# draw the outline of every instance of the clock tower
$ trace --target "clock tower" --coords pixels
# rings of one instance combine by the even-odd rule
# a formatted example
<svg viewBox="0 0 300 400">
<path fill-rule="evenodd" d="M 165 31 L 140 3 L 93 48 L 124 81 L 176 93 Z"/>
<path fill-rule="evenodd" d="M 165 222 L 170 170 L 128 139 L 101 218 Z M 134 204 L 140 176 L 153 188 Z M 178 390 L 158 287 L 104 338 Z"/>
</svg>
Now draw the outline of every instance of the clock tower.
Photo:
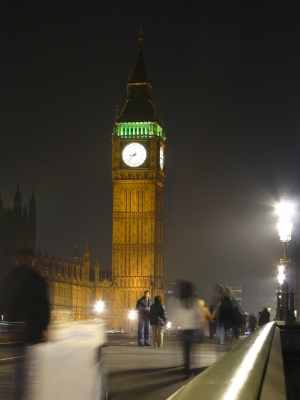
<svg viewBox="0 0 300 400">
<path fill-rule="evenodd" d="M 112 259 L 112 277 L 114 289 L 111 306 L 111 326 L 117 330 L 121 325 L 127 332 L 132 328 L 128 317 L 129 311 L 135 308 L 137 300 L 142 297 L 145 290 L 149 290 L 152 299 L 157 295 L 163 296 L 162 270 L 163 194 L 165 178 L 164 165 L 165 144 L 166 140 L 165 133 L 156 113 L 152 97 L 152 85 L 145 66 L 143 51 L 143 33 L 140 29 L 138 54 L 132 74 L 128 77 L 126 103 L 119 116 L 117 113 L 112 135 L 112 166 L 113 200 Z"/>
</svg>

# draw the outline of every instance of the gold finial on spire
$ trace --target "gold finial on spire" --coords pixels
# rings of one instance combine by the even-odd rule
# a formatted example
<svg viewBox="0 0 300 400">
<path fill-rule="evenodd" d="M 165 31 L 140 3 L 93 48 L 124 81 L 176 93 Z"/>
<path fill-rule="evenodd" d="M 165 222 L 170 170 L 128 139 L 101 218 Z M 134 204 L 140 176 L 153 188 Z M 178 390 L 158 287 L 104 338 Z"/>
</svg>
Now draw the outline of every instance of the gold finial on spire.
<svg viewBox="0 0 300 400">
<path fill-rule="evenodd" d="M 140 45 L 143 41 L 143 37 L 144 35 L 141 25 L 140 28 L 140 29 L 138 34 L 139 38 Z"/>
<path fill-rule="evenodd" d="M 117 105 L 116 110 L 115 120 L 117 121 L 119 114 L 119 108 Z"/>
</svg>

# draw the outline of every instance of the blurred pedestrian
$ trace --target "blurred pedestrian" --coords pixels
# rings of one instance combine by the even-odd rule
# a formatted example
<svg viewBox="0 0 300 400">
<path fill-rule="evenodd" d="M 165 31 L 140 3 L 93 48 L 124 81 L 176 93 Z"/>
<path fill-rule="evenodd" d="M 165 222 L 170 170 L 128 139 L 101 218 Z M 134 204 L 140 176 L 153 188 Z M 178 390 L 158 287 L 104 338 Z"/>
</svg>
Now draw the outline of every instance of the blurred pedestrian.
<svg viewBox="0 0 300 400">
<path fill-rule="evenodd" d="M 216 292 L 218 300 L 218 306 L 216 314 L 217 332 L 217 343 L 221 345 L 225 343 L 225 338 L 227 341 L 227 331 L 231 328 L 233 317 L 233 307 L 231 301 L 224 288 L 220 283 L 216 288 Z"/>
<path fill-rule="evenodd" d="M 165 306 L 162 304 L 162 300 L 161 296 L 155 296 L 154 301 L 154 305 L 153 303 L 150 307 L 150 324 L 152 328 L 152 343 L 153 347 L 158 348 L 162 348 L 163 346 L 163 333 L 164 325 L 166 324 L 167 320 L 167 315 L 165 310 Z"/>
<path fill-rule="evenodd" d="M 152 302 L 150 298 L 150 291 L 146 290 L 143 297 L 138 300 L 136 305 L 136 309 L 138 312 L 138 345 L 141 346 L 151 346 L 150 341 L 150 308 L 152 304 Z"/>
<path fill-rule="evenodd" d="M 205 301 L 201 299 L 198 302 L 198 303 L 200 310 L 199 330 L 198 331 L 197 338 L 198 343 L 204 343 L 204 336 L 205 328 L 212 320 L 212 316 L 209 309 L 205 306 Z"/>
<path fill-rule="evenodd" d="M 257 322 L 255 315 L 252 313 L 250 313 L 249 318 L 249 327 L 250 333 L 252 333 L 256 330 L 256 326 Z"/>
<path fill-rule="evenodd" d="M 33 249 L 26 248 L 19 251 L 17 255 L 15 267 L 1 283 L 0 308 L 3 319 L 9 323 L 11 327 L 16 326 L 18 322 L 23 328 L 17 332 L 12 330 L 12 334 L 19 345 L 13 347 L 15 355 L 22 356 L 16 365 L 15 377 L 16 389 L 16 399 L 21 399 L 25 391 L 26 377 L 25 362 L 24 357 L 27 346 L 39 343 L 47 338 L 46 331 L 50 316 L 50 309 L 47 285 L 46 280 L 37 273 L 33 268 L 35 261 L 35 255 Z"/>
<path fill-rule="evenodd" d="M 242 324 L 242 328 L 244 332 L 246 331 L 247 323 L 247 313 L 246 311 L 242 309 L 241 312 L 243 322 Z"/>
<path fill-rule="evenodd" d="M 270 314 L 265 306 L 259 314 L 258 321 L 258 326 L 261 326 L 269 322 L 270 322 Z"/>
<path fill-rule="evenodd" d="M 194 285 L 190 282 L 184 280 L 181 285 L 180 296 L 180 306 L 177 312 L 178 312 L 177 318 L 179 319 L 180 323 L 180 332 L 183 345 L 184 361 L 184 371 L 187 379 L 191 375 L 190 366 L 190 355 L 192 343 L 195 341 L 195 336 L 199 326 L 199 319 L 200 315 L 199 310 L 197 295 Z"/>
<path fill-rule="evenodd" d="M 212 318 L 210 322 L 209 323 L 209 335 L 211 339 L 213 338 L 215 333 L 216 333 L 216 326 L 215 313 L 215 309 L 214 305 L 210 305 L 210 306 L 209 310 L 212 316 Z"/>
<path fill-rule="evenodd" d="M 242 314 L 239 312 L 238 307 L 233 307 L 233 320 L 232 322 L 233 338 L 238 339 L 239 337 L 240 329 L 242 329 L 243 321 Z"/>
</svg>

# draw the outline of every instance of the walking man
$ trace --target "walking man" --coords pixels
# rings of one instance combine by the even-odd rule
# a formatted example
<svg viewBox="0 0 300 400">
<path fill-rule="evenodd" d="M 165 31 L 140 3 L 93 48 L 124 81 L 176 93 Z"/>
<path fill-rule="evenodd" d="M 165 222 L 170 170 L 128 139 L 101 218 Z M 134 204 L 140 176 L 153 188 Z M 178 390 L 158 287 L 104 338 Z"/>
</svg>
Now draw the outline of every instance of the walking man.
<svg viewBox="0 0 300 400">
<path fill-rule="evenodd" d="M 138 300 L 136 305 L 136 309 L 138 312 L 138 345 L 141 346 L 151 346 L 150 341 L 150 307 L 152 304 L 152 302 L 150 298 L 150 291 L 146 290 L 143 297 Z"/>
<path fill-rule="evenodd" d="M 18 332 L 17 345 L 12 348 L 15 355 L 21 357 L 21 361 L 15 364 L 15 385 L 16 389 L 15 398 L 17 400 L 23 399 L 25 393 L 26 381 L 25 359 L 26 349 L 29 345 L 33 345 L 47 339 L 47 327 L 50 317 L 50 309 L 47 286 L 46 280 L 37 273 L 33 268 L 35 261 L 35 257 L 34 250 L 30 248 L 24 248 L 17 253 L 16 266 L 1 283 L 0 288 L 0 313 L 5 321 L 13 328 L 14 324 L 18 323 L 23 326 L 23 330 Z M 13 329 L 11 334 L 16 335 Z"/>
</svg>

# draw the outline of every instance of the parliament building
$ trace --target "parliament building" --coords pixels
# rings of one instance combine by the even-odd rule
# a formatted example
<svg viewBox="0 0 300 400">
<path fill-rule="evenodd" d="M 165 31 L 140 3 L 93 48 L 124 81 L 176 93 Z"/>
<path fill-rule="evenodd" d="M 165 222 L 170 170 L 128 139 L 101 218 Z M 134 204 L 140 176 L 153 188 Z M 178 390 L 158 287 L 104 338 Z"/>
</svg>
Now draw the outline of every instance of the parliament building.
<svg viewBox="0 0 300 400">
<path fill-rule="evenodd" d="M 95 306 L 97 301 L 103 301 L 105 306 L 101 318 L 107 321 L 107 329 L 130 331 L 132 326 L 129 316 L 130 310 L 135 309 L 136 302 L 147 288 L 153 298 L 157 295 L 163 296 L 163 269 L 162 258 L 163 236 L 163 206 L 165 175 L 164 169 L 166 138 L 162 123 L 157 115 L 152 97 L 152 85 L 146 69 L 143 53 L 143 33 L 140 29 L 138 54 L 134 68 L 128 79 L 126 101 L 122 111 L 117 113 L 112 133 L 112 174 L 113 196 L 112 231 L 112 270 L 107 274 L 101 271 L 98 262 L 92 267 L 87 241 L 82 258 L 77 247 L 72 260 L 49 258 L 47 253 L 43 256 L 38 251 L 36 267 L 49 283 L 49 287 L 54 321 L 73 319 L 78 320 L 96 317 Z M 26 208 L 22 210 L 20 193 L 18 186 L 14 209 L 3 213 L 3 205 L 0 201 L 0 225 L 2 229 L 0 239 L 1 249 L 6 246 L 5 254 L 16 252 L 24 245 L 29 245 L 36 249 L 36 212 L 34 194 L 30 202 L 30 208 L 28 214 Z M 11 228 L 17 237 L 8 250 L 8 242 L 5 238 L 9 231 L 4 222 L 10 218 L 12 227 L 16 221 L 16 210 L 18 210 L 18 229 Z"/>
</svg>

